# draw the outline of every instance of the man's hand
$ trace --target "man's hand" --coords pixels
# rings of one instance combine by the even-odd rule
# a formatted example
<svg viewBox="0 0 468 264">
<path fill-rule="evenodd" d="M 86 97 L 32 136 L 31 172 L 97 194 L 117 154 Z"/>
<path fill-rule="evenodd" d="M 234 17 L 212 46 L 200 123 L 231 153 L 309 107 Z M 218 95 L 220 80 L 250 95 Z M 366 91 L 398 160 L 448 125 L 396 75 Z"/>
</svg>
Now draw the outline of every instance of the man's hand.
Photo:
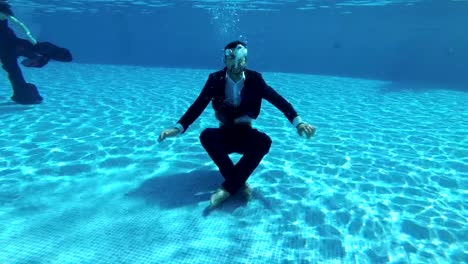
<svg viewBox="0 0 468 264">
<path fill-rule="evenodd" d="M 171 137 L 175 136 L 179 133 L 179 129 L 175 128 L 170 128 L 172 129 L 168 129 L 164 130 L 161 132 L 159 137 L 158 140 L 159 143 L 163 141 L 165 139 L 169 137 Z"/>
<path fill-rule="evenodd" d="M 313 136 L 315 134 L 316 130 L 312 125 L 305 123 L 300 123 L 297 127 L 297 131 L 300 136 L 302 136 L 304 132 L 306 136 L 308 138 L 309 138 Z"/>
</svg>

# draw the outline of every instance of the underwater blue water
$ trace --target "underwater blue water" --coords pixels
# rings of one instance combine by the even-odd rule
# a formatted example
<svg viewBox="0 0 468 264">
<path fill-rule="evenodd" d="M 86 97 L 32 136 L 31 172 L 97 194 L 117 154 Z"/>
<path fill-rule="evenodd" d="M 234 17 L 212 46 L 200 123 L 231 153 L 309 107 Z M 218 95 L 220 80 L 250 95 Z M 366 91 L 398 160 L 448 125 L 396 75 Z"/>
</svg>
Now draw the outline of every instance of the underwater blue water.
<svg viewBox="0 0 468 264">
<path fill-rule="evenodd" d="M 304 119 L 317 127 L 317 134 L 311 139 L 301 138 L 280 111 L 266 102 L 254 126 L 274 139 L 271 150 L 248 181 L 254 189 L 253 199 L 247 202 L 240 197 L 233 197 L 216 210 L 208 211 L 210 193 L 220 186 L 221 176 L 199 143 L 198 136 L 204 128 L 217 125 L 210 105 L 185 134 L 158 144 L 156 140 L 160 131 L 173 125 L 197 96 L 211 70 L 52 63 L 42 70 L 25 69 L 26 78 L 37 84 L 46 101 L 40 106 L 21 106 L 9 103 L 10 89 L 5 79 L 0 90 L 0 263 L 318 263 L 463 263 L 467 258 L 467 214 L 466 210 L 468 149 L 467 93 L 442 87 L 429 87 L 372 80 L 266 72 L 264 78 L 292 104 Z"/>
</svg>

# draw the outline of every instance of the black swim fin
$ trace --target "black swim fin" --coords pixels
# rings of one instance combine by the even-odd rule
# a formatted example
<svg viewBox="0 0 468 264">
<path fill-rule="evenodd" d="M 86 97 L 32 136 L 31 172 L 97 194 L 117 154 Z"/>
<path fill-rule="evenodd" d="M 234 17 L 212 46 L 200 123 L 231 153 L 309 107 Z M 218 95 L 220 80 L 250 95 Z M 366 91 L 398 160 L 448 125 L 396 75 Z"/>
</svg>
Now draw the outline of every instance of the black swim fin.
<svg viewBox="0 0 468 264">
<path fill-rule="evenodd" d="M 57 46 L 49 42 L 38 42 L 35 46 L 35 51 L 40 54 L 45 56 L 50 59 L 53 60 L 64 62 L 71 62 L 72 60 L 72 56 L 71 52 L 67 49 Z"/>
</svg>

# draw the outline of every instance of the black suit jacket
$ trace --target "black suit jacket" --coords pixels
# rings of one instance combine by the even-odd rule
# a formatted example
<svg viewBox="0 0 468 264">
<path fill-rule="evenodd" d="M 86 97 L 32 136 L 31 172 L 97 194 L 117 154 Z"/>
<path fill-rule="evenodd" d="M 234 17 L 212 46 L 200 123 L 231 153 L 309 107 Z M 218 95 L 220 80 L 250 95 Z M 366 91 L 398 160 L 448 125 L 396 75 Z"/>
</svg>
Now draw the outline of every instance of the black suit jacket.
<svg viewBox="0 0 468 264">
<path fill-rule="evenodd" d="M 185 131 L 201 114 L 211 101 L 217 117 L 223 124 L 231 124 L 236 118 L 247 115 L 253 119 L 257 118 L 260 112 L 262 99 L 266 100 L 272 104 L 282 112 L 288 119 L 291 123 L 298 115 L 293 106 L 271 87 L 267 84 L 260 73 L 252 70 L 245 70 L 245 79 L 244 86 L 241 92 L 241 101 L 239 106 L 235 107 L 225 101 L 226 68 L 210 74 L 200 94 L 194 102 L 179 120 L 178 123 L 181 124 Z"/>
</svg>

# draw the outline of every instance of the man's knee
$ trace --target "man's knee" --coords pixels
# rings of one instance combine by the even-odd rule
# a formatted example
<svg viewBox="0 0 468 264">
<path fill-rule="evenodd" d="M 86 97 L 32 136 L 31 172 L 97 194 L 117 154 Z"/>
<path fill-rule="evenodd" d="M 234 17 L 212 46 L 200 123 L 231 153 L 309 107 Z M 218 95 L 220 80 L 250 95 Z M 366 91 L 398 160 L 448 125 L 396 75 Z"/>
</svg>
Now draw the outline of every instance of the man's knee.
<svg viewBox="0 0 468 264">
<path fill-rule="evenodd" d="M 271 138 L 267 135 L 264 133 L 262 133 L 261 136 L 261 140 L 258 142 L 261 142 L 260 149 L 264 155 L 268 153 L 270 149 L 272 142 Z"/>
<path fill-rule="evenodd" d="M 205 146 L 210 145 L 211 142 L 213 142 L 214 132 L 215 132 L 213 128 L 206 128 L 206 129 L 202 131 L 199 138 L 202 145 Z"/>
</svg>

